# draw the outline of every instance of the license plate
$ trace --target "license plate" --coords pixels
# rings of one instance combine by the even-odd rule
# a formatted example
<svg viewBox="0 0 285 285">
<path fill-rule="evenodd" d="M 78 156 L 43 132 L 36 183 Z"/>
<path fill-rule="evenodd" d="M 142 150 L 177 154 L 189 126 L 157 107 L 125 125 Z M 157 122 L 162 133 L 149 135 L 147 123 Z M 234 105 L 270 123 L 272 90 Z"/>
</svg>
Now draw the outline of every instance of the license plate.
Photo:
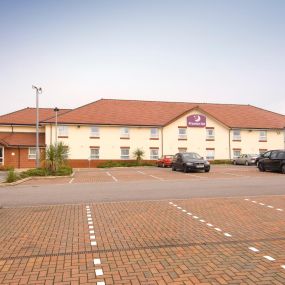
<svg viewBox="0 0 285 285">
<path fill-rule="evenodd" d="M 204 165 L 197 165 L 196 168 L 204 168 Z"/>
</svg>

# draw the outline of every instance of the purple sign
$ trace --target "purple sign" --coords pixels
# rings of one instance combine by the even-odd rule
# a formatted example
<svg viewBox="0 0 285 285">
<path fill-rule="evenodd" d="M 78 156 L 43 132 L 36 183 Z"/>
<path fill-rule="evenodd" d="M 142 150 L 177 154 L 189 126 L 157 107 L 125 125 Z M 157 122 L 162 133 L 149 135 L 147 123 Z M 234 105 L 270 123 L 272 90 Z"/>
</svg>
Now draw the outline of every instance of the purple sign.
<svg viewBox="0 0 285 285">
<path fill-rule="evenodd" d="M 187 126 L 190 127 L 205 127 L 206 125 L 206 116 L 198 114 L 193 114 L 195 115 L 191 115 L 187 117 Z"/>
</svg>

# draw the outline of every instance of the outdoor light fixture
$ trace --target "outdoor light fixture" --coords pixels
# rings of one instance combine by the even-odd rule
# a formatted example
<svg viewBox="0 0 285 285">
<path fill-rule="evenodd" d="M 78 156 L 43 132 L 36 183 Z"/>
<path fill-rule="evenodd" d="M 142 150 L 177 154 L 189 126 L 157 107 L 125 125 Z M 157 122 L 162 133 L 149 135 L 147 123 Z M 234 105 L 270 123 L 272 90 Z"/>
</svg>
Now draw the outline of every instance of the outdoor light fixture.
<svg viewBox="0 0 285 285">
<path fill-rule="evenodd" d="M 54 108 L 55 116 L 55 144 L 57 144 L 57 137 L 58 139 L 57 134 L 57 130 L 58 126 L 57 123 L 58 125 L 57 120 L 57 114 L 59 111 L 60 110 L 56 107 Z"/>
<path fill-rule="evenodd" d="M 32 84 L 32 88 L 36 90 L 36 167 L 39 168 L 39 135 L 39 102 L 38 95 L 42 93 L 42 89 L 41 87 L 37 87 L 33 85 Z"/>
</svg>

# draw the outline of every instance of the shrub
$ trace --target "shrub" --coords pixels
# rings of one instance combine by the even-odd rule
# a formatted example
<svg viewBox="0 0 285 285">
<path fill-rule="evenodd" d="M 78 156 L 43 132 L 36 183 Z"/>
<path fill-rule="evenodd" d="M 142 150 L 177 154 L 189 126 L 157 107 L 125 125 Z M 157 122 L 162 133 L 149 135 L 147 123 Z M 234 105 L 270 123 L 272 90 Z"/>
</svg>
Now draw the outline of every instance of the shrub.
<svg viewBox="0 0 285 285">
<path fill-rule="evenodd" d="M 21 173 L 20 176 L 22 178 L 24 178 L 32 176 L 46 176 L 48 175 L 48 171 L 46 169 L 42 168 L 38 168 L 34 169 L 30 169 Z"/>
<path fill-rule="evenodd" d="M 55 173 L 54 171 L 54 175 L 59 176 L 67 176 L 72 174 L 73 170 L 71 167 L 67 166 L 62 166 L 64 167 L 60 167 Z"/>
<path fill-rule="evenodd" d="M 154 166 L 154 163 L 150 162 L 126 161 L 107 161 L 102 163 L 97 166 L 99 168 L 103 168 L 120 167 L 126 167 L 143 166 Z"/>
<path fill-rule="evenodd" d="M 215 160 L 209 162 L 212 164 L 232 164 L 232 161 L 230 160 L 225 159 L 223 160 Z"/>
<path fill-rule="evenodd" d="M 14 170 L 9 170 L 6 180 L 7 183 L 11 183 L 16 181 L 20 178 Z"/>
</svg>

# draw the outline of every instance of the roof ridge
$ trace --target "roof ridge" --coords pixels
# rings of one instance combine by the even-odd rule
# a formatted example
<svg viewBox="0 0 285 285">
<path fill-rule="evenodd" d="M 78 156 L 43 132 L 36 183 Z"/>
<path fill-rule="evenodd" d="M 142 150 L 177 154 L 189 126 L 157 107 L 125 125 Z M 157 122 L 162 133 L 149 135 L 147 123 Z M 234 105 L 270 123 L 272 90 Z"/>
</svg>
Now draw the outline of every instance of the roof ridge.
<svg viewBox="0 0 285 285">
<path fill-rule="evenodd" d="M 269 113 L 275 114 L 280 116 L 284 116 L 285 118 L 285 114 L 278 113 L 273 111 L 269 110 L 259 107 L 252 105 L 248 105 L 250 106 L 260 110 L 265 111 Z"/>
<path fill-rule="evenodd" d="M 25 107 L 25 108 L 11 112 L 6 114 L 0 115 L 0 118 L 4 116 L 10 115 L 16 113 L 20 111 L 22 111 L 26 109 L 29 109 L 31 107 Z"/>
</svg>

